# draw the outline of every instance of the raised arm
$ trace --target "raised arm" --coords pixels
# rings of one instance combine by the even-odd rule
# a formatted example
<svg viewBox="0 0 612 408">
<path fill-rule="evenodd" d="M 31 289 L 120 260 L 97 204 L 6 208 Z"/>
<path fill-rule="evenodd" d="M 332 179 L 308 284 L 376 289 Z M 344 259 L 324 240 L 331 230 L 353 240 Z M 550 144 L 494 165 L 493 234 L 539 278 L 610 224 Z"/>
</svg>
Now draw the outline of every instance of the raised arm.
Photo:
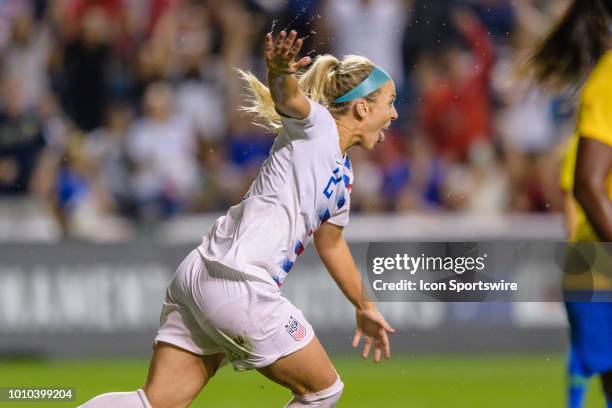
<svg viewBox="0 0 612 408">
<path fill-rule="evenodd" d="M 493 43 L 483 25 L 477 17 L 473 13 L 466 11 L 458 11 L 453 14 L 453 18 L 456 26 L 461 32 L 469 44 L 473 55 L 476 61 L 476 68 L 477 77 L 488 83 L 488 76 L 495 62 Z"/>
<path fill-rule="evenodd" d="M 298 81 L 294 74 L 311 62 L 311 57 L 305 56 L 296 62 L 295 59 L 301 48 L 303 41 L 302 39 L 297 39 L 297 32 L 292 30 L 288 36 L 283 30 L 274 41 L 272 33 L 267 33 L 265 41 L 265 57 L 268 70 L 268 85 L 275 104 L 275 108 L 278 113 L 284 116 L 299 119 L 304 119 L 310 114 L 310 104 L 307 98 L 298 86 Z"/>
<path fill-rule="evenodd" d="M 390 358 L 390 346 L 387 334 L 396 332 L 377 310 L 374 303 L 366 297 L 362 289 L 361 279 L 347 243 L 342 234 L 342 228 L 330 223 L 323 223 L 314 236 L 314 242 L 317 251 L 326 268 L 346 297 L 356 307 L 356 323 L 357 327 L 353 341 L 353 347 L 357 347 L 362 335 L 364 339 L 364 347 L 362 355 L 366 359 L 373 343 L 375 348 L 374 361 L 379 362 L 383 351 L 386 358 Z"/>
</svg>

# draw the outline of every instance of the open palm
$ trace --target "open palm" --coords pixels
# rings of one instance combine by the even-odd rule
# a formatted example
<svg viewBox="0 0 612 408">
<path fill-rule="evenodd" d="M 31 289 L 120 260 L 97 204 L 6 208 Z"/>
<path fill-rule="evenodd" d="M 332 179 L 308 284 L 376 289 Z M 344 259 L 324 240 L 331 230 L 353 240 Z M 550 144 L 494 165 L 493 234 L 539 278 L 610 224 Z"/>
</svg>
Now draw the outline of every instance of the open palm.
<svg viewBox="0 0 612 408">
<path fill-rule="evenodd" d="M 297 37 L 297 31 L 291 31 L 287 37 L 286 31 L 281 31 L 275 41 L 271 32 L 267 34 L 265 40 L 265 58 L 268 69 L 273 72 L 283 74 L 294 74 L 300 70 L 311 62 L 311 58 L 306 56 L 296 62 L 295 59 L 301 48 L 303 43 L 303 39 Z"/>
<path fill-rule="evenodd" d="M 364 347 L 362 353 L 362 358 L 367 358 L 373 345 L 375 350 L 374 355 L 374 362 L 379 362 L 383 353 L 386 358 L 390 358 L 391 352 L 388 334 L 392 334 L 396 331 L 389 325 L 381 314 L 376 309 L 371 310 L 358 310 L 356 313 L 356 323 L 357 327 L 355 333 L 352 344 L 354 348 L 358 346 L 361 338 L 364 337 Z"/>
</svg>

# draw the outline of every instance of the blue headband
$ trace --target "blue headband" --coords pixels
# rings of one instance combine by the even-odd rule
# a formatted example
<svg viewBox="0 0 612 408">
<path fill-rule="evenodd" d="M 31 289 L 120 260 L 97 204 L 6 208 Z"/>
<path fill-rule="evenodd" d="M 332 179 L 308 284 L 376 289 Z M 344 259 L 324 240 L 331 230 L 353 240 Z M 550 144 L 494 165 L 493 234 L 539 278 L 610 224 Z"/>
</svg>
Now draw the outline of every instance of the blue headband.
<svg viewBox="0 0 612 408">
<path fill-rule="evenodd" d="M 334 103 L 341 103 L 351 101 L 368 95 L 378 89 L 387 81 L 391 80 L 389 74 L 379 67 L 375 66 L 373 70 L 366 79 L 357 86 L 345 94 L 335 100 Z"/>
</svg>

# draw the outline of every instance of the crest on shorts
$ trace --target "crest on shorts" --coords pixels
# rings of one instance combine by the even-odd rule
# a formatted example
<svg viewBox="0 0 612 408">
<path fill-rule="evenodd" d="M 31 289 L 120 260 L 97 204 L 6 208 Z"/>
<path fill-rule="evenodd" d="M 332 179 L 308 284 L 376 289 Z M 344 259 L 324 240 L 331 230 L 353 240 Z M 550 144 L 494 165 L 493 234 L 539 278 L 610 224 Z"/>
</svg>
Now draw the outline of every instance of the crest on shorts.
<svg viewBox="0 0 612 408">
<path fill-rule="evenodd" d="M 303 340 L 306 336 L 306 329 L 301 323 L 291 316 L 290 317 L 289 322 L 285 326 L 287 331 L 292 337 L 295 341 L 299 341 Z"/>
</svg>

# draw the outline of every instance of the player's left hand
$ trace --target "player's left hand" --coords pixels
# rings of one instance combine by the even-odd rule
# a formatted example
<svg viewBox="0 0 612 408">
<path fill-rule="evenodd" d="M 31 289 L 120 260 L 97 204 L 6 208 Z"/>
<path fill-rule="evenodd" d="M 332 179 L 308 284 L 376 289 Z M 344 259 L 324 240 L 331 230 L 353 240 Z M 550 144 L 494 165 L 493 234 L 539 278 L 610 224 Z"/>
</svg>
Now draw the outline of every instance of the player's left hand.
<svg viewBox="0 0 612 408">
<path fill-rule="evenodd" d="M 265 40 L 265 58 L 268 69 L 273 72 L 281 74 L 295 74 L 311 62 L 311 58 L 307 55 L 296 62 L 295 59 L 299 52 L 303 44 L 303 38 L 297 38 L 297 32 L 294 30 L 288 34 L 283 30 L 274 41 L 272 33 L 267 34 Z"/>
<path fill-rule="evenodd" d="M 391 352 L 388 334 L 392 334 L 396 332 L 386 321 L 382 315 L 374 308 L 365 310 L 357 309 L 356 314 L 356 323 L 357 327 L 355 333 L 352 344 L 354 349 L 358 346 L 361 338 L 364 337 L 364 347 L 362 353 L 362 358 L 368 358 L 372 346 L 373 344 L 375 349 L 373 362 L 377 363 L 380 361 L 383 351 L 385 358 L 390 358 Z"/>
</svg>

